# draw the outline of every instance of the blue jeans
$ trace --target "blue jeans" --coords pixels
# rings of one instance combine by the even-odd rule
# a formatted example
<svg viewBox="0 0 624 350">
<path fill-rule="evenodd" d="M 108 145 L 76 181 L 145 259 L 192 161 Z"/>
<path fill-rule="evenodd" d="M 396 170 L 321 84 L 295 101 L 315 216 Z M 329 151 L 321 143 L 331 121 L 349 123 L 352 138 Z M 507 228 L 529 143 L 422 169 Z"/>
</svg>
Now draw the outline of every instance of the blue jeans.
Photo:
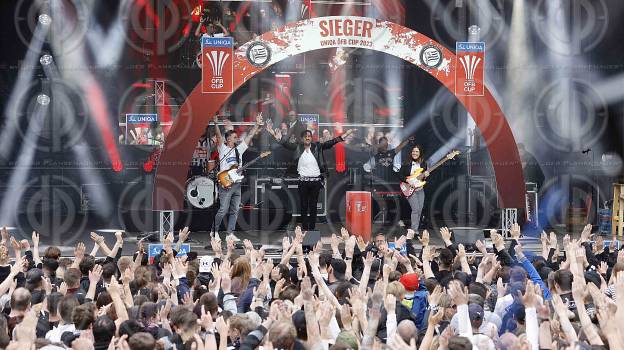
<svg viewBox="0 0 624 350">
<path fill-rule="evenodd" d="M 225 215 L 228 214 L 227 225 L 227 231 L 231 232 L 235 231 L 238 213 L 240 208 L 241 198 L 241 183 L 237 183 L 227 190 L 219 185 L 218 192 L 220 205 L 215 217 L 215 231 L 218 231 L 222 221 Z"/>
<path fill-rule="evenodd" d="M 420 190 L 414 192 L 408 199 L 411 209 L 411 227 L 414 231 L 418 231 L 422 210 L 424 205 L 424 201 L 425 197 L 423 188 Z"/>
</svg>

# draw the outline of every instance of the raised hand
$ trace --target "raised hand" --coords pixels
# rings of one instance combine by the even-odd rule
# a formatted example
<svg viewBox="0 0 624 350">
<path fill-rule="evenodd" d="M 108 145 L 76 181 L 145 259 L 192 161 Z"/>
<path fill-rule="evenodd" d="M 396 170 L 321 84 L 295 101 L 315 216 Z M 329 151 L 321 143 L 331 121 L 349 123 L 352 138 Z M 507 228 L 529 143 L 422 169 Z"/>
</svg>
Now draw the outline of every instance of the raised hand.
<svg viewBox="0 0 624 350">
<path fill-rule="evenodd" d="M 79 242 L 74 250 L 74 254 L 76 258 L 82 260 L 84 257 L 86 248 L 84 244 L 85 243 Z"/>
<path fill-rule="evenodd" d="M 364 260 L 364 265 L 370 267 L 371 267 L 374 259 L 374 256 L 372 252 L 370 251 L 368 251 Z"/>
<path fill-rule="evenodd" d="M 406 238 L 409 239 L 407 240 L 414 239 L 416 233 L 413 229 L 409 228 L 408 227 L 406 234 Z"/>
<path fill-rule="evenodd" d="M 308 261 L 310 265 L 313 270 L 319 268 L 319 254 L 313 252 L 309 254 L 308 255 Z"/>
<path fill-rule="evenodd" d="M 459 259 L 463 259 L 466 258 L 466 253 L 465 248 L 463 244 L 459 244 L 458 246 L 458 250 L 457 255 Z"/>
<path fill-rule="evenodd" d="M 94 232 L 91 232 L 90 234 L 90 238 L 98 245 L 104 242 L 104 237 Z"/>
<path fill-rule="evenodd" d="M 496 286 L 497 292 L 497 296 L 499 299 L 503 297 L 505 294 L 507 288 L 506 288 L 501 277 L 500 276 L 497 280 L 497 284 Z"/>
<path fill-rule="evenodd" d="M 227 335 L 229 330 L 230 324 L 229 326 L 229 321 L 226 322 L 223 317 L 224 316 L 219 316 L 216 321 L 215 326 L 215 328 L 220 335 Z"/>
<path fill-rule="evenodd" d="M 447 246 L 451 244 L 452 244 L 451 238 L 451 234 L 450 230 L 446 227 L 442 227 L 440 230 L 440 233 L 443 240 Z"/>
<path fill-rule="evenodd" d="M 11 235 L 10 240 L 11 246 L 15 252 L 20 252 L 21 250 L 21 244 L 12 236 Z"/>
<path fill-rule="evenodd" d="M 557 245 L 558 247 L 558 242 L 557 237 L 555 233 L 556 232 L 550 232 L 549 235 L 549 246 L 556 249 Z"/>
<path fill-rule="evenodd" d="M 430 241 L 430 236 L 428 231 L 427 230 L 423 230 L 422 235 L 419 239 L 420 241 L 423 246 L 428 246 Z"/>
<path fill-rule="evenodd" d="M 569 245 L 571 242 L 571 240 L 569 234 L 565 234 L 563 238 L 563 247 L 566 251 L 567 250 Z"/>
<path fill-rule="evenodd" d="M 448 293 L 456 305 L 460 305 L 467 304 L 468 300 L 468 296 L 466 290 L 460 286 L 460 283 L 451 283 L 448 289 Z"/>
<path fill-rule="evenodd" d="M 587 224 L 583 229 L 580 236 L 581 242 L 585 242 L 589 241 L 591 234 L 592 229 L 592 225 L 591 224 Z"/>
<path fill-rule="evenodd" d="M 356 240 L 358 247 L 360 250 L 361 251 L 365 251 L 367 245 L 363 238 L 360 236 L 356 236 Z"/>
<path fill-rule="evenodd" d="M 187 226 L 180 230 L 179 231 L 179 242 L 181 243 L 185 242 L 190 234 L 189 227 Z"/>
<path fill-rule="evenodd" d="M 101 265 L 97 264 L 96 264 L 91 271 L 90 270 L 88 276 L 90 284 L 97 284 L 100 280 L 102 275 L 103 269 Z"/>
<path fill-rule="evenodd" d="M 439 305 L 441 298 L 443 293 L 441 285 L 437 285 L 429 296 L 428 299 L 429 304 L 434 305 Z"/>
<path fill-rule="evenodd" d="M 32 232 L 32 237 L 33 245 L 38 248 L 40 240 L 39 234 L 35 231 Z"/>
<path fill-rule="evenodd" d="M 492 232 L 491 234 L 491 238 L 495 247 L 497 251 L 501 251 L 505 248 L 503 236 L 496 232 Z"/>
<path fill-rule="evenodd" d="M 401 248 L 405 243 L 407 239 L 405 236 L 401 235 L 398 239 L 395 240 L 395 245 L 396 249 L 401 249 Z"/>
<path fill-rule="evenodd" d="M 346 241 L 350 236 L 350 235 L 348 231 L 345 227 L 341 227 L 341 237 L 343 241 Z"/>
<path fill-rule="evenodd" d="M 116 240 L 117 242 L 121 244 L 123 243 L 123 232 L 121 231 L 117 231 L 115 232 Z"/>
<path fill-rule="evenodd" d="M 521 234 L 521 230 L 519 224 L 515 223 L 514 223 L 511 228 L 510 233 L 512 239 L 517 240 L 520 238 Z"/>
<path fill-rule="evenodd" d="M 539 307 L 540 301 L 539 296 L 541 293 L 539 286 L 540 285 L 534 284 L 530 281 L 527 281 L 526 287 L 524 295 L 522 295 L 521 291 L 518 291 L 518 296 L 524 306 L 528 308 L 532 307 L 535 308 Z"/>
<path fill-rule="evenodd" d="M 1 230 L 0 229 L 0 234 L 2 242 L 8 242 L 9 240 L 9 236 L 8 231 L 6 227 L 7 226 L 3 226 Z"/>
<path fill-rule="evenodd" d="M 488 251 L 487 250 L 484 243 L 480 240 L 477 240 L 475 243 L 477 250 L 483 254 L 484 254 Z"/>
<path fill-rule="evenodd" d="M 353 257 L 355 247 L 356 243 L 356 237 L 354 236 L 350 236 L 345 242 L 345 255 L 348 257 Z"/>
</svg>

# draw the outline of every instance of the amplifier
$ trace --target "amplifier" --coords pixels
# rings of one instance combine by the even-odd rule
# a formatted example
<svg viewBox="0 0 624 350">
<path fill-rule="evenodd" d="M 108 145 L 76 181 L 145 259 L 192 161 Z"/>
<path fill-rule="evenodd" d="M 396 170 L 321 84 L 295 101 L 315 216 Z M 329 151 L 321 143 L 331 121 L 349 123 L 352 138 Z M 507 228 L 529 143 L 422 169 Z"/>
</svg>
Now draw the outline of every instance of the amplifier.
<svg viewBox="0 0 624 350">
<path fill-rule="evenodd" d="M 254 203 L 256 207 L 275 209 L 284 209 L 293 216 L 301 216 L 300 202 L 298 188 L 298 178 L 256 178 L 254 188 Z M 317 204 L 317 216 L 327 216 L 327 180 L 324 180 L 323 187 L 320 192 Z"/>
</svg>

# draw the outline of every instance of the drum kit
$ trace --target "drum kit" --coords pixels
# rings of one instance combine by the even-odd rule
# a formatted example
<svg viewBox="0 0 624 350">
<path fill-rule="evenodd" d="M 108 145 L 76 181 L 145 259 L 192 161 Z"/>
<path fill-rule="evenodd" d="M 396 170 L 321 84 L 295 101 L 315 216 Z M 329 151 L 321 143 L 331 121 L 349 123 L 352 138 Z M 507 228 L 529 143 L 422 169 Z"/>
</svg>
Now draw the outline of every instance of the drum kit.
<svg viewBox="0 0 624 350">
<path fill-rule="evenodd" d="M 206 209 L 214 205 L 218 196 L 218 193 L 215 186 L 215 181 L 207 176 L 196 176 L 188 179 L 186 186 L 186 198 L 189 204 L 195 208 L 202 209 Z"/>
</svg>

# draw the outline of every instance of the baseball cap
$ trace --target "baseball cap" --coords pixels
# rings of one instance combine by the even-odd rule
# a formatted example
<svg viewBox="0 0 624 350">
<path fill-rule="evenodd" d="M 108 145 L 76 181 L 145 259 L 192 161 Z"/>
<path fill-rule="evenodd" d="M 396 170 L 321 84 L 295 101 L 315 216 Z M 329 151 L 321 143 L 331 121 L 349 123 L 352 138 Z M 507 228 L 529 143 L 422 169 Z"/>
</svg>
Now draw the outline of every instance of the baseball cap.
<svg viewBox="0 0 624 350">
<path fill-rule="evenodd" d="M 341 259 L 337 259 L 333 258 L 330 264 L 332 268 L 334 276 L 338 279 L 342 281 L 345 277 L 346 269 L 346 263 Z"/>
<path fill-rule="evenodd" d="M 400 277 L 399 282 L 405 287 L 406 291 L 411 292 L 417 290 L 419 286 L 419 278 L 418 274 L 414 273 L 407 273 L 409 274 L 405 274 Z"/>
<path fill-rule="evenodd" d="M 480 305 L 476 304 L 469 304 L 469 317 L 471 321 L 483 320 L 484 315 L 484 311 L 482 307 Z"/>
<path fill-rule="evenodd" d="M 212 266 L 213 258 L 209 256 L 203 256 L 200 260 L 199 268 L 199 272 L 202 273 L 206 273 L 211 271 Z"/>
</svg>

